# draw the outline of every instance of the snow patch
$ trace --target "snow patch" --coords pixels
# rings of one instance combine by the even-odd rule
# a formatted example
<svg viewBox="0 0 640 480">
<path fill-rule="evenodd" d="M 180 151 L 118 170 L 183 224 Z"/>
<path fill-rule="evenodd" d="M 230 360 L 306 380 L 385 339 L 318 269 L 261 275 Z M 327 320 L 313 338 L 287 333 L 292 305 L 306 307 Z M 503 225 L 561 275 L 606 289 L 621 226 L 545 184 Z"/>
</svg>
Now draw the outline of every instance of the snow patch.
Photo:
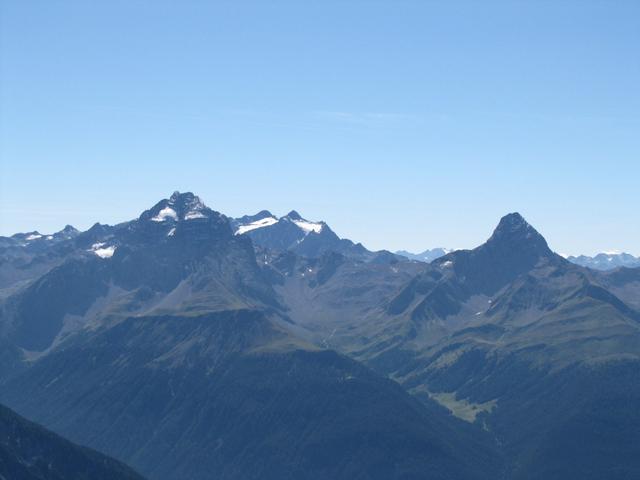
<svg viewBox="0 0 640 480">
<path fill-rule="evenodd" d="M 453 264 L 454 263 L 450 260 L 447 260 L 440 265 L 445 268 L 447 267 L 451 267 Z"/>
<path fill-rule="evenodd" d="M 42 235 L 38 234 L 32 234 L 28 236 L 27 236 L 25 240 L 29 241 L 34 240 L 41 238 L 42 238 Z"/>
<path fill-rule="evenodd" d="M 262 219 L 252 222 L 248 224 L 239 226 L 235 233 L 236 235 L 240 235 L 248 232 L 253 230 L 269 226 L 275 224 L 278 220 L 274 217 L 267 217 Z"/>
<path fill-rule="evenodd" d="M 207 208 L 205 204 L 201 201 L 199 197 L 194 196 L 192 200 L 188 203 L 187 208 L 188 206 L 188 212 L 184 216 L 184 220 L 190 220 L 204 218 L 208 217 L 201 212 Z"/>
<path fill-rule="evenodd" d="M 306 220 L 293 220 L 293 223 L 300 228 L 307 234 L 312 232 L 312 231 L 316 233 L 320 233 L 323 227 L 321 223 L 305 221 Z"/>
<path fill-rule="evenodd" d="M 167 236 L 173 236 L 175 233 L 176 229 L 175 227 L 171 229 L 167 234 Z"/>
<path fill-rule="evenodd" d="M 101 258 L 111 258 L 115 252 L 116 248 L 115 246 L 109 246 L 109 247 L 98 249 L 94 251 L 95 254 Z"/>
<path fill-rule="evenodd" d="M 101 258 L 111 258 L 116 250 L 116 246 L 110 246 L 104 247 L 105 243 L 94 243 L 89 251 L 93 252 L 96 255 Z"/>
<path fill-rule="evenodd" d="M 168 218 L 173 218 L 171 219 L 177 220 L 178 216 L 175 210 L 169 207 L 165 207 L 154 217 L 151 220 L 155 222 L 162 222 L 166 220 Z"/>
<path fill-rule="evenodd" d="M 199 211 L 194 211 L 196 210 L 185 213 L 184 220 L 191 220 L 195 219 L 206 218 L 206 216 L 202 213 Z"/>
</svg>

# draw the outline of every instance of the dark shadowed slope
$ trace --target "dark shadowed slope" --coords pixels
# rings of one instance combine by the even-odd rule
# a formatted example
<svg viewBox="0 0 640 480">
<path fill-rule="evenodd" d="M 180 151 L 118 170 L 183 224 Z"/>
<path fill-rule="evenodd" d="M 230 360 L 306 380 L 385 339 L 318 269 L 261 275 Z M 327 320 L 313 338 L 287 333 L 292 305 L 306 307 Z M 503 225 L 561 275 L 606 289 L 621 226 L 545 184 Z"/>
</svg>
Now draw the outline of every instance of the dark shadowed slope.
<svg viewBox="0 0 640 480">
<path fill-rule="evenodd" d="M 2 397 L 25 414 L 78 441 L 107 452 L 127 462 L 154 479 L 209 479 L 214 471 L 218 479 L 397 479 L 495 479 L 500 465 L 489 440 L 434 404 L 424 405 L 416 401 L 397 384 L 332 351 L 321 351 L 296 340 L 257 311 L 234 311 L 195 317 L 140 317 L 127 320 L 101 334 L 78 341 L 46 356 L 3 388 Z"/>
<path fill-rule="evenodd" d="M 80 447 L 19 416 L 7 408 L 0 405 L 0 479 L 9 480 L 142 480 L 141 476 L 128 467 L 112 459 L 87 448 Z"/>
</svg>

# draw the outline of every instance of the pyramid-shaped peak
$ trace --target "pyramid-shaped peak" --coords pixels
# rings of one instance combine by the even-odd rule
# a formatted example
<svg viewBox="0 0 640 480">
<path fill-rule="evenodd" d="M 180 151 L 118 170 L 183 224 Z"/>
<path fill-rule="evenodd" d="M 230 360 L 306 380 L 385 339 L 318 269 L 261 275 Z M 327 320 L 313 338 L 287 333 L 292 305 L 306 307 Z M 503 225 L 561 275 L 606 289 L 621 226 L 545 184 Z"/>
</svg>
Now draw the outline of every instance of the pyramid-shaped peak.
<svg viewBox="0 0 640 480">
<path fill-rule="evenodd" d="M 150 209 L 142 213 L 139 219 L 157 222 L 176 222 L 184 220 L 192 220 L 209 218 L 213 215 L 220 215 L 208 208 L 199 197 L 190 192 L 183 193 L 176 191 L 167 199 L 163 199 Z"/>
<path fill-rule="evenodd" d="M 296 211 L 294 210 L 292 210 L 285 216 L 292 220 L 303 220 L 302 216 Z"/>
<path fill-rule="evenodd" d="M 72 238 L 76 236 L 80 233 L 76 228 L 70 225 L 66 225 L 63 229 L 59 231 L 54 233 L 53 236 L 55 238 L 59 238 L 68 239 Z"/>
<path fill-rule="evenodd" d="M 531 226 L 520 213 L 514 212 L 506 215 L 502 217 L 498 225 L 495 230 L 501 232 L 514 232 L 523 229 L 525 230 L 530 229 L 534 229 Z"/>
<path fill-rule="evenodd" d="M 487 243 L 491 245 L 507 245 L 514 247 L 537 250 L 541 253 L 550 253 L 546 240 L 535 228 L 530 225 L 520 213 L 514 212 L 506 215 L 501 219 Z"/>
<path fill-rule="evenodd" d="M 271 217 L 275 217 L 270 211 L 266 210 L 262 210 L 256 214 L 252 216 L 255 220 L 258 220 Z"/>
</svg>

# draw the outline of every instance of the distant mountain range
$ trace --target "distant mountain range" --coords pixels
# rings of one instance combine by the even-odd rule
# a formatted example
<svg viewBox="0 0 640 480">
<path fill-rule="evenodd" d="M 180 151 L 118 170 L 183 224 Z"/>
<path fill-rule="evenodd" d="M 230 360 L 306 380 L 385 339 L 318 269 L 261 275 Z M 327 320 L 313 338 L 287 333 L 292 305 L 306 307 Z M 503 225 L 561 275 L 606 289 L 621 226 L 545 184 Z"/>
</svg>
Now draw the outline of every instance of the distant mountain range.
<svg viewBox="0 0 640 480">
<path fill-rule="evenodd" d="M 433 249 L 428 249 L 420 253 L 415 254 L 404 250 L 396 251 L 396 254 L 407 258 L 411 260 L 419 261 L 429 263 L 453 251 L 448 249 L 442 248 L 435 248 Z"/>
<path fill-rule="evenodd" d="M 567 260 L 578 265 L 597 270 L 612 270 L 621 267 L 626 267 L 631 268 L 640 267 L 640 258 L 636 257 L 627 253 L 608 252 L 606 253 L 600 253 L 592 257 L 583 255 L 577 256 L 566 256 Z M 453 251 L 445 248 L 435 248 L 430 250 L 426 250 L 421 253 L 416 254 L 403 250 L 394 252 L 396 254 L 412 260 L 429 263 Z"/>
<path fill-rule="evenodd" d="M 325 223 L 308 221 L 294 211 L 279 219 L 267 211 L 233 220 L 209 208 L 194 194 L 176 192 L 129 221 L 113 226 L 97 224 L 84 233 L 71 230 L 50 239 L 33 232 L 0 240 L 0 400 L 21 414 L 74 441 L 106 453 L 129 464 L 151 479 L 209 479 L 213 471 L 219 479 L 562 479 L 634 479 L 640 468 L 640 267 L 599 271 L 576 265 L 551 251 L 542 235 L 515 212 L 502 218 L 489 239 L 475 249 L 451 251 L 427 263 L 384 251 L 376 252 L 337 236 Z"/>
<path fill-rule="evenodd" d="M 610 270 L 621 267 L 633 268 L 640 267 L 640 258 L 634 256 L 626 253 L 615 253 L 610 252 L 606 253 L 600 253 L 592 257 L 583 255 L 577 256 L 570 256 L 566 258 L 573 263 L 586 267 L 598 270 Z"/>
</svg>

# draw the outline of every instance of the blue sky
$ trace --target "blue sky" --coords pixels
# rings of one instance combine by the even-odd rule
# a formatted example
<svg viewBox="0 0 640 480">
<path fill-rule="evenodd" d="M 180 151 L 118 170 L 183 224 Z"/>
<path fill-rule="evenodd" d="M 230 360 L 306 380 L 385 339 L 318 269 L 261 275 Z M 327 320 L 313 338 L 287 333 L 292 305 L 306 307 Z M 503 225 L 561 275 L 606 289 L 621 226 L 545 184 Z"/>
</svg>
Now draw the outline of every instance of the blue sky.
<svg viewBox="0 0 640 480">
<path fill-rule="evenodd" d="M 233 217 L 267 208 L 279 216 L 294 208 L 310 219 L 325 219 L 337 233 L 376 248 L 420 250 L 436 246 L 473 247 L 486 239 L 502 214 L 519 210 L 560 253 L 588 253 L 616 249 L 640 255 L 640 2 L 635 0 L 437 1 L 334 1 L 178 2 L 126 0 L 105 2 L 65 1 L 2 2 L 0 57 L 0 235 L 35 229 L 48 233 L 70 223 L 84 230 L 97 221 L 110 224 L 131 218 L 175 190 L 196 192 L 211 207 Z"/>
</svg>

